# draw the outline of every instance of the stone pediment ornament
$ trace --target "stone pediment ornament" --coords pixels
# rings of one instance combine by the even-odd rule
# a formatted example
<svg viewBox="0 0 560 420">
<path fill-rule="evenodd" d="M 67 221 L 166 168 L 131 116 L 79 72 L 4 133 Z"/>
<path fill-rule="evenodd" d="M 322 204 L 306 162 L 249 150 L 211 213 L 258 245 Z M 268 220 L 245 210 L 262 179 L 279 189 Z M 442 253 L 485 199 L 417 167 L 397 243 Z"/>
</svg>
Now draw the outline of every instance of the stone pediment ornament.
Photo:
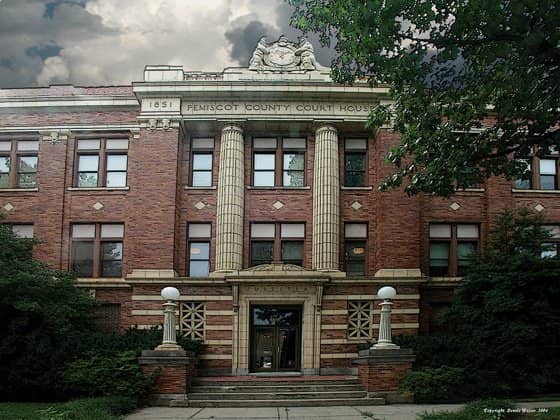
<svg viewBox="0 0 560 420">
<path fill-rule="evenodd" d="M 252 267 L 242 271 L 299 271 L 309 271 L 304 268 L 300 266 L 292 264 L 284 264 L 281 263 L 277 264 L 263 264 Z"/>
<path fill-rule="evenodd" d="M 325 67 L 320 65 L 315 58 L 313 46 L 305 37 L 300 37 L 298 43 L 290 42 L 285 35 L 281 35 L 277 41 L 270 44 L 266 43 L 266 37 L 261 37 L 255 49 L 249 62 L 249 70 L 261 72 L 305 72 L 310 71 L 329 70 Z"/>
</svg>

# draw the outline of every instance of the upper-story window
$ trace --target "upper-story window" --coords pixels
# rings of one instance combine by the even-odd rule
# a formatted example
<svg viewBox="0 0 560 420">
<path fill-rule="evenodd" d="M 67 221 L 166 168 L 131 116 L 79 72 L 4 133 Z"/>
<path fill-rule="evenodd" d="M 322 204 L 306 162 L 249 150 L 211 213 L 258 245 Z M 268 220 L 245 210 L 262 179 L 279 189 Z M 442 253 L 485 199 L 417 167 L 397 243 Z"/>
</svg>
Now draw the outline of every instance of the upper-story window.
<svg viewBox="0 0 560 420">
<path fill-rule="evenodd" d="M 37 175 L 39 142 L 31 140 L 24 140 L 4 141 L 0 140 L 0 188 L 37 188 L 36 173 Z"/>
<path fill-rule="evenodd" d="M 77 145 L 75 186 L 84 188 L 105 187 L 127 187 L 128 139 L 118 138 L 114 139 L 77 139 Z"/>
<path fill-rule="evenodd" d="M 429 228 L 430 244 L 429 252 L 430 264 L 430 276 L 462 276 L 468 267 L 473 263 L 476 252 L 478 248 L 479 236 L 479 226 L 476 224 L 441 224 L 430 224 Z"/>
<path fill-rule="evenodd" d="M 528 159 L 520 160 L 527 166 L 523 177 L 516 179 L 514 184 L 514 188 L 519 189 L 552 190 L 556 190 L 560 189 L 560 180 L 559 176 L 560 172 L 560 159 L 558 156 L 558 152 L 553 152 L 553 154 L 542 158 L 534 157 Z"/>
<path fill-rule="evenodd" d="M 251 266 L 276 262 L 282 262 L 302 266 L 304 257 L 305 224 L 301 223 L 253 223 L 251 226 Z"/>
<path fill-rule="evenodd" d="M 209 187 L 212 185 L 214 138 L 193 138 L 191 146 L 191 185 L 194 187 Z"/>
<path fill-rule="evenodd" d="M 362 187 L 366 185 L 366 163 L 367 141 L 366 139 L 346 139 L 345 143 L 344 162 L 344 186 L 349 187 Z"/>
<path fill-rule="evenodd" d="M 73 224 L 71 236 L 71 269 L 81 277 L 121 277 L 122 273 L 123 248 L 124 228 L 124 224 Z"/>
<path fill-rule="evenodd" d="M 211 229 L 211 223 L 189 223 L 188 237 L 189 263 L 188 275 L 192 277 L 207 277 L 210 271 L 210 251 Z"/>
<path fill-rule="evenodd" d="M 541 257 L 545 258 L 546 257 L 556 257 L 560 255 L 560 225 L 544 225 L 544 229 L 548 230 L 551 236 L 547 241 L 542 243 L 542 248 Z"/>
<path fill-rule="evenodd" d="M 272 187 L 276 186 L 293 187 L 301 187 L 305 186 L 305 162 L 306 142 L 306 138 L 255 138 L 253 141 L 253 186 L 260 187 Z"/>
<path fill-rule="evenodd" d="M 363 223 L 345 223 L 345 230 L 344 255 L 345 259 L 344 264 L 345 270 L 348 276 L 362 276 L 366 274 L 366 258 L 367 232 L 367 224 Z"/>
</svg>

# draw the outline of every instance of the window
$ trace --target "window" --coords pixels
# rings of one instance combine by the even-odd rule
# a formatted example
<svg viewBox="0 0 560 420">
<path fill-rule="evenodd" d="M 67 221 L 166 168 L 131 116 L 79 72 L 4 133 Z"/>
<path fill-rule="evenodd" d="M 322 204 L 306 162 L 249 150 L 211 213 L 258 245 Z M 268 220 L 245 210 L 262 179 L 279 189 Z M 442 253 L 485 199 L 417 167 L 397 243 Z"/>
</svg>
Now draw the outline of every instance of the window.
<svg viewBox="0 0 560 420">
<path fill-rule="evenodd" d="M 348 276 L 364 276 L 366 273 L 366 266 L 365 261 L 367 237 L 367 224 L 361 223 L 347 223 L 345 226 L 345 254 L 344 252 L 345 258 L 344 264 L 345 270 Z"/>
<path fill-rule="evenodd" d="M 272 187 L 276 186 L 293 187 L 303 187 L 305 184 L 305 158 L 306 142 L 305 138 L 255 138 L 253 141 L 253 186 L 260 187 Z"/>
<path fill-rule="evenodd" d="M 123 248 L 124 228 L 124 224 L 73 224 L 72 229 L 71 268 L 80 277 L 121 277 L 122 273 Z"/>
<path fill-rule="evenodd" d="M 366 159 L 367 139 L 346 139 L 345 143 L 344 166 L 344 186 L 351 187 L 362 187 L 366 185 Z"/>
<path fill-rule="evenodd" d="M 373 318 L 372 301 L 348 301 L 348 339 L 368 339 L 372 337 L 372 328 Z"/>
<path fill-rule="evenodd" d="M 113 139 L 77 139 L 76 176 L 75 186 L 85 188 L 108 187 L 106 188 L 127 187 L 128 139 L 118 138 Z"/>
<path fill-rule="evenodd" d="M 189 237 L 189 262 L 188 275 L 192 277 L 208 277 L 210 270 L 210 250 L 211 228 L 211 224 L 207 223 L 193 223 L 189 225 L 188 235 Z"/>
<path fill-rule="evenodd" d="M 19 188 L 23 189 L 36 188 L 37 186 L 36 173 L 37 175 L 39 142 L 31 140 L 18 140 L 10 141 L 0 140 L 0 188 Z"/>
<path fill-rule="evenodd" d="M 280 262 L 302 266 L 303 264 L 304 249 L 305 227 L 304 223 L 255 223 L 251 225 L 251 260 L 250 265 L 254 266 L 262 264 L 269 264 L 275 262 Z"/>
<path fill-rule="evenodd" d="M 542 243 L 542 248 L 541 257 L 543 258 L 552 257 L 556 257 L 560 255 L 560 225 L 550 225 L 542 227 L 547 230 L 548 230 L 551 236 L 547 241 Z"/>
<path fill-rule="evenodd" d="M 429 255 L 430 276 L 462 276 L 474 260 L 475 255 L 478 248 L 479 232 L 479 226 L 476 224 L 430 224 L 429 231 L 430 240 Z"/>
<path fill-rule="evenodd" d="M 557 154 L 541 158 L 533 157 L 529 159 L 525 159 L 518 161 L 526 167 L 524 174 L 521 178 L 517 178 L 514 183 L 514 188 L 518 189 L 555 190 L 560 189 L 559 168 L 559 160 Z"/>
<path fill-rule="evenodd" d="M 33 224 L 13 224 L 11 225 L 12 231 L 16 236 L 20 238 L 31 239 L 34 237 L 34 228 Z"/>
<path fill-rule="evenodd" d="M 194 187 L 212 187 L 213 152 L 214 146 L 214 138 L 193 138 L 191 148 L 192 170 L 191 185 Z"/>
</svg>

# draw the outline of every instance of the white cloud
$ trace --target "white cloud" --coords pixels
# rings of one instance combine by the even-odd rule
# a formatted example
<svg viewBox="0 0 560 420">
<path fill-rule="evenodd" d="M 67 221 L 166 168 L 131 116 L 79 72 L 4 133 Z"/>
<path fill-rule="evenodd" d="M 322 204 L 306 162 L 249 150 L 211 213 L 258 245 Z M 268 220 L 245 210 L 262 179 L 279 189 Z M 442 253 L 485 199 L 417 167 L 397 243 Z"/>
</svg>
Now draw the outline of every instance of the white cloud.
<svg viewBox="0 0 560 420">
<path fill-rule="evenodd" d="M 61 83 L 67 81 L 70 73 L 68 68 L 66 64 L 62 58 L 58 56 L 48 57 L 44 62 L 44 65 L 41 71 L 37 77 L 37 81 L 39 85 L 45 85 L 55 83 Z"/>
<path fill-rule="evenodd" d="M 283 0 L 87 0 L 85 6 L 68 1 L 41 0 L 8 0 L 0 3 L 0 86 L 20 86 L 33 84 L 70 83 L 77 85 L 126 84 L 141 79 L 144 66 L 148 64 L 169 64 L 182 65 L 185 70 L 221 71 L 224 67 L 246 65 L 253 47 L 260 35 L 254 32 L 266 31 L 275 36 L 285 33 L 295 40 L 296 34 L 289 26 L 289 8 Z M 42 55 L 30 54 L 29 51 L 51 51 Z M 49 13 L 44 13 L 49 2 Z"/>
</svg>

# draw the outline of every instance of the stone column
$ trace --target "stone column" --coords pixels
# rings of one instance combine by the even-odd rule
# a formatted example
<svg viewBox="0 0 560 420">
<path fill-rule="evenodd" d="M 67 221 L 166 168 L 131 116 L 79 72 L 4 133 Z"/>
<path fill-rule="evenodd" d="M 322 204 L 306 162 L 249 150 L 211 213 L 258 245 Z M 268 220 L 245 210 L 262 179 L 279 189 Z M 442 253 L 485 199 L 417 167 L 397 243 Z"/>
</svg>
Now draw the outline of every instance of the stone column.
<svg viewBox="0 0 560 420">
<path fill-rule="evenodd" d="M 339 156 L 337 131 L 333 126 L 323 125 L 316 130 L 315 137 L 314 175 L 313 184 L 313 238 L 312 249 L 313 269 L 320 271 L 339 271 L 339 190 L 340 186 L 339 175 Z"/>
<path fill-rule="evenodd" d="M 222 129 L 221 140 L 217 194 L 216 231 L 216 264 L 215 271 L 220 272 L 234 271 L 242 269 L 243 231 L 244 195 L 244 151 L 243 130 L 239 125 L 229 124 Z"/>
</svg>

